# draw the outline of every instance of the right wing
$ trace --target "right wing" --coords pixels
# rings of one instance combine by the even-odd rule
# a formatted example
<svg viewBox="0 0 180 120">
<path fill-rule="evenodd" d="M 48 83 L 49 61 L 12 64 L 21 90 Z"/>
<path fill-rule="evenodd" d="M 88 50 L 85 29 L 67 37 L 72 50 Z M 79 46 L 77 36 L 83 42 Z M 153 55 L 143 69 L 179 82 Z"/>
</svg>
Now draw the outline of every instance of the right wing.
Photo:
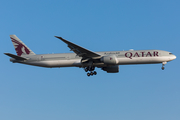
<svg viewBox="0 0 180 120">
<path fill-rule="evenodd" d="M 102 56 L 99 54 L 86 49 L 71 42 L 66 40 L 61 37 L 55 36 L 55 37 L 60 39 L 61 40 L 66 43 L 71 50 L 72 51 L 74 51 L 77 55 L 77 56 L 85 58 L 99 58 Z"/>
</svg>

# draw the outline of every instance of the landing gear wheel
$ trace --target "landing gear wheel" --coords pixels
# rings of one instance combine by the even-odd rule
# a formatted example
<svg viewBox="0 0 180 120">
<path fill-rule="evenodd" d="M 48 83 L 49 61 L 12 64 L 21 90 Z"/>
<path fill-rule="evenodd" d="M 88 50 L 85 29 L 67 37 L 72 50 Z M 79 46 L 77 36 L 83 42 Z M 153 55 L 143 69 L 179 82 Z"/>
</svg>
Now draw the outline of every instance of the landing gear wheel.
<svg viewBox="0 0 180 120">
<path fill-rule="evenodd" d="M 90 73 L 87 73 L 87 76 L 90 76 Z"/>
<path fill-rule="evenodd" d="M 162 67 L 162 70 L 166 69 L 164 68 L 166 67 Z"/>
<path fill-rule="evenodd" d="M 93 72 L 92 72 L 89 74 L 93 76 Z"/>
<path fill-rule="evenodd" d="M 166 60 L 165 62 L 162 62 L 162 70 L 166 69 L 165 68 L 165 66 L 164 68 L 165 64 L 167 64 Z"/>
<path fill-rule="evenodd" d="M 97 73 L 95 70 L 93 74 L 96 75 Z"/>
<path fill-rule="evenodd" d="M 95 67 L 93 65 L 91 68 L 90 66 L 90 71 L 94 71 L 95 69 Z"/>
<path fill-rule="evenodd" d="M 85 72 L 88 72 L 88 68 L 85 68 Z"/>
</svg>

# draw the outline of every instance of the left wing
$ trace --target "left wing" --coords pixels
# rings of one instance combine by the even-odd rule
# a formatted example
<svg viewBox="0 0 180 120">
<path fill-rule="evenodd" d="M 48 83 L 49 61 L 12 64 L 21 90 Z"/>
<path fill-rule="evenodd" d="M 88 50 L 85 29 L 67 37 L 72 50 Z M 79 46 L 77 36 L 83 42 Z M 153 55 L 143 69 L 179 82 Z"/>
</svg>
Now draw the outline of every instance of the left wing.
<svg viewBox="0 0 180 120">
<path fill-rule="evenodd" d="M 102 56 L 99 54 L 86 49 L 71 42 L 66 40 L 61 37 L 55 36 L 55 37 L 60 39 L 61 40 L 66 43 L 71 50 L 72 51 L 74 51 L 79 57 L 88 58 L 99 58 Z"/>
</svg>

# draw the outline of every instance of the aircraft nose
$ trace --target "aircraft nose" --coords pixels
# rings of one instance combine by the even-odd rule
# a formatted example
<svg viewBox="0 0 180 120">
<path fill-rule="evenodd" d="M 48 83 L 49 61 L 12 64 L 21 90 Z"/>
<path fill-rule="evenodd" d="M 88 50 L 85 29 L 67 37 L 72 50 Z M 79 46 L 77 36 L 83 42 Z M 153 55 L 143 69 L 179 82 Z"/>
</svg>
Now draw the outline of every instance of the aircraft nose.
<svg viewBox="0 0 180 120">
<path fill-rule="evenodd" d="M 172 57 L 173 60 L 177 58 L 176 57 L 174 54 Z"/>
</svg>

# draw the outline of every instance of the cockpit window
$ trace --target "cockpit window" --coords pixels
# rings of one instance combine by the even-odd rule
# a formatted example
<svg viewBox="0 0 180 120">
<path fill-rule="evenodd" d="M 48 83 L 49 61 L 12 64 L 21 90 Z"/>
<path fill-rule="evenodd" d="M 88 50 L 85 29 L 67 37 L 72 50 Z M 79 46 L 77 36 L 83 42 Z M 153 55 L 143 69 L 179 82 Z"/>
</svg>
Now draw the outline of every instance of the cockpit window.
<svg viewBox="0 0 180 120">
<path fill-rule="evenodd" d="M 169 55 L 172 55 L 174 53 L 169 53 Z"/>
</svg>

